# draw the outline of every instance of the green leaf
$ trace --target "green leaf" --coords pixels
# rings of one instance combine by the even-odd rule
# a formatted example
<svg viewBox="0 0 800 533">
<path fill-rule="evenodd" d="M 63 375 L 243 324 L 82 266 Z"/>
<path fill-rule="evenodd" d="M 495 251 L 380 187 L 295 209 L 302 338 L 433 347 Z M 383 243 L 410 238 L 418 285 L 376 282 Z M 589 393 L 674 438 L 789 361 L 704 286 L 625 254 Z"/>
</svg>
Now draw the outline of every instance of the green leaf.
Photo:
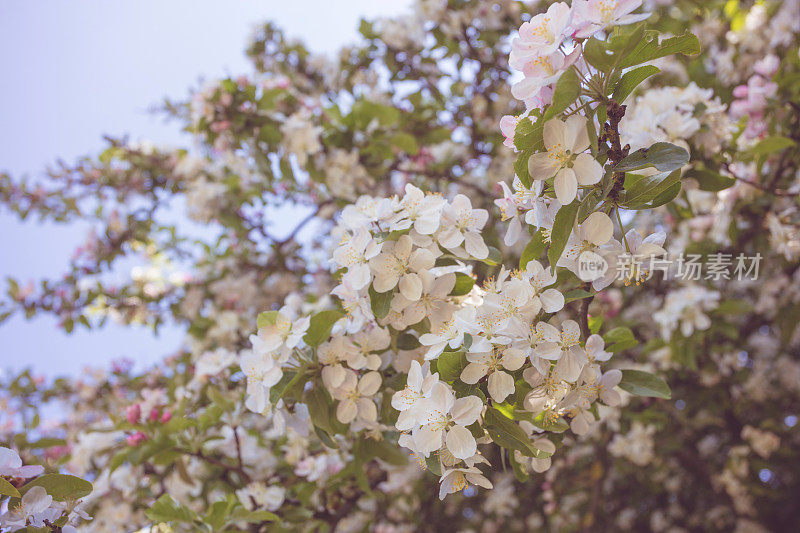
<svg viewBox="0 0 800 533">
<path fill-rule="evenodd" d="M 472 289 L 475 283 L 475 279 L 473 277 L 463 273 L 456 273 L 456 281 L 454 287 L 450 293 L 450 296 L 462 296 L 468 294 Z"/>
<path fill-rule="evenodd" d="M 634 49 L 619 62 L 618 67 L 624 68 L 654 60 L 665 56 L 674 54 L 693 55 L 700 53 L 701 49 L 700 43 L 696 36 L 689 32 L 687 32 L 681 35 L 664 39 L 660 41 L 658 32 L 652 31 L 648 31 Z"/>
<path fill-rule="evenodd" d="M 211 526 L 213 531 L 221 531 L 228 517 L 236 506 L 238 505 L 238 501 L 234 498 L 229 498 L 224 500 L 214 502 L 210 507 L 203 520 L 207 524 Z"/>
<path fill-rule="evenodd" d="M 645 176 L 639 177 L 629 188 L 626 179 L 625 193 L 624 197 L 620 203 L 623 207 L 633 209 L 654 201 L 660 195 L 671 189 L 674 185 L 680 181 L 680 171 L 676 171 L 670 172 L 665 172 L 649 176 Z"/>
<path fill-rule="evenodd" d="M 660 72 L 660 69 L 652 65 L 646 65 L 631 70 L 623 74 L 621 78 L 613 92 L 613 97 L 617 103 L 622 104 L 638 85 L 648 78 Z"/>
<path fill-rule="evenodd" d="M 632 25 L 615 27 L 609 37 L 608 41 L 602 41 L 591 37 L 584 45 L 584 57 L 592 66 L 609 75 L 625 57 L 635 48 L 639 45 L 645 34 L 644 22 Z"/>
<path fill-rule="evenodd" d="M 632 394 L 649 397 L 655 397 L 665 399 L 671 399 L 671 392 L 668 386 L 664 380 L 652 374 L 643 371 L 633 370 L 622 370 L 622 379 L 619 385 L 622 389 Z"/>
<path fill-rule="evenodd" d="M 259 314 L 257 318 L 257 325 L 259 329 L 263 328 L 269 325 L 275 325 L 280 315 L 279 311 L 266 311 Z"/>
<path fill-rule="evenodd" d="M 532 260 L 539 260 L 546 246 L 546 241 L 545 243 L 543 232 L 539 229 L 532 237 L 526 246 L 521 255 L 519 264 L 520 270 L 525 270 L 528 263 Z"/>
<path fill-rule="evenodd" d="M 603 337 L 606 343 L 611 343 L 624 341 L 632 339 L 636 339 L 629 327 L 616 327 L 604 334 Z"/>
<path fill-rule="evenodd" d="M 188 508 L 177 502 L 169 494 L 163 494 L 145 513 L 148 518 L 154 522 L 158 523 L 163 522 L 178 522 L 193 523 L 197 518 L 195 512 Z"/>
<path fill-rule="evenodd" d="M 409 133 L 401 132 L 392 136 L 391 143 L 402 151 L 415 156 L 419 150 L 418 144 L 415 137 Z"/>
<path fill-rule="evenodd" d="M 281 399 L 288 396 L 292 396 L 302 394 L 303 386 L 309 377 L 303 369 L 295 373 L 289 372 L 285 372 L 280 381 L 270 389 L 270 403 L 274 405 Z"/>
<path fill-rule="evenodd" d="M 679 169 L 689 161 L 689 153 L 683 148 L 670 143 L 662 142 L 658 142 L 647 148 L 643 148 L 630 154 L 613 167 L 613 170 L 619 172 L 627 172 L 641 169 L 649 167 L 653 167 L 662 172 L 669 172 Z"/>
<path fill-rule="evenodd" d="M 543 135 L 543 122 L 541 118 L 539 110 L 534 110 L 526 117 L 520 118 L 515 131 L 514 140 L 514 145 L 520 152 L 529 151 L 537 151 L 544 148 Z M 527 165 L 527 157 L 525 161 Z"/>
<path fill-rule="evenodd" d="M 679 181 L 674 183 L 661 192 L 658 192 L 654 198 L 649 202 L 644 204 L 626 205 L 625 207 L 632 210 L 651 209 L 667 204 L 676 198 L 680 193 L 682 189 L 682 185 Z M 659 186 L 659 190 L 663 188 Z"/>
<path fill-rule="evenodd" d="M 521 483 L 525 483 L 529 479 L 529 475 L 526 471 L 524 467 L 515 459 L 515 453 L 509 453 L 508 456 L 516 479 Z"/>
<path fill-rule="evenodd" d="M 263 510 L 250 511 L 242 507 L 238 507 L 231 514 L 229 520 L 231 522 L 237 522 L 241 521 L 249 523 L 255 523 L 280 521 L 280 517 L 271 512 Z"/>
<path fill-rule="evenodd" d="M 530 188 L 532 184 L 529 172 L 528 160 L 535 151 L 532 149 L 526 149 L 528 150 L 521 151 L 513 165 L 516 175 L 525 186 L 526 188 Z"/>
<path fill-rule="evenodd" d="M 413 350 L 420 347 L 421 345 L 417 337 L 408 332 L 404 332 L 399 335 L 397 341 L 397 348 L 401 350 Z"/>
<path fill-rule="evenodd" d="M 313 347 L 318 346 L 330 338 L 331 331 L 335 323 L 340 319 L 345 316 L 343 312 L 336 310 L 325 310 L 316 314 L 311 317 L 309 327 L 306 334 L 303 339 L 309 346 Z"/>
<path fill-rule="evenodd" d="M 440 376 L 440 380 L 450 382 L 460 378 L 461 373 L 467 364 L 466 356 L 464 351 L 458 351 L 454 352 L 448 351 L 444 351 L 440 355 L 437 361 L 437 370 Z"/>
<path fill-rule="evenodd" d="M 429 471 L 436 476 L 441 476 L 442 472 L 441 471 L 441 465 L 437 454 L 430 454 L 426 459 L 426 466 Z"/>
<path fill-rule="evenodd" d="M 553 421 L 547 421 L 547 411 L 543 411 L 536 416 L 532 421 L 535 426 L 546 431 L 557 433 L 562 433 L 569 429 L 569 424 L 560 416 Z"/>
<path fill-rule="evenodd" d="M 795 145 L 797 144 L 791 139 L 781 136 L 771 136 L 762 140 L 753 147 L 750 151 L 755 156 L 769 155 Z"/>
<path fill-rule="evenodd" d="M 372 439 L 364 439 L 364 444 L 363 448 L 367 455 L 367 460 L 375 457 L 395 466 L 401 466 L 406 465 L 408 461 L 408 457 L 400 448 L 397 444 L 384 440 L 379 441 Z"/>
<path fill-rule="evenodd" d="M 333 402 L 329 395 L 319 383 L 314 387 L 305 394 L 305 402 L 309 410 L 309 416 L 313 424 L 324 431 L 330 434 L 335 434 L 332 424 L 333 416 Z"/>
<path fill-rule="evenodd" d="M 572 231 L 579 207 L 579 202 L 573 201 L 572 203 L 559 209 L 555 216 L 553 228 L 551 234 L 551 240 L 550 247 L 547 254 L 550 265 L 553 271 L 566 246 L 569 237 Z"/>
<path fill-rule="evenodd" d="M 638 345 L 638 341 L 635 337 L 630 329 L 626 327 L 617 327 L 606 333 L 603 337 L 607 345 L 605 350 L 611 353 L 616 353 L 633 347 Z"/>
<path fill-rule="evenodd" d="M 93 489 L 92 483 L 72 475 L 58 474 L 45 474 L 28 483 L 20 489 L 20 493 L 24 495 L 27 491 L 36 486 L 40 486 L 44 488 L 51 497 L 57 501 L 74 501 L 89 495 Z"/>
<path fill-rule="evenodd" d="M 552 103 L 545 113 L 542 121 L 546 121 L 559 115 L 578 99 L 581 89 L 580 81 L 574 68 L 570 68 L 560 76 L 555 85 Z"/>
<path fill-rule="evenodd" d="M 0 495 L 3 495 L 11 497 L 21 498 L 20 492 L 8 481 L 4 478 L 0 477 Z"/>
<path fill-rule="evenodd" d="M 508 418 L 495 408 L 489 406 L 484 417 L 484 427 L 494 442 L 501 447 L 513 450 L 518 450 L 528 456 L 534 456 L 538 451 L 532 445 L 530 439 L 523 429 L 515 422 Z"/>
<path fill-rule="evenodd" d="M 390 306 L 393 295 L 393 291 L 389 291 L 382 293 L 375 292 L 373 285 L 370 285 L 368 290 L 370 298 L 370 305 L 374 315 L 376 318 L 381 319 L 385 318 L 388 314 L 390 310 Z"/>
<path fill-rule="evenodd" d="M 564 294 L 565 303 L 587 298 L 594 296 L 594 293 L 581 289 L 576 289 L 569 291 Z"/>
<path fill-rule="evenodd" d="M 701 190 L 714 192 L 726 189 L 734 185 L 736 180 L 735 179 L 707 169 L 691 169 L 685 173 L 685 176 L 696 180 Z"/>
</svg>

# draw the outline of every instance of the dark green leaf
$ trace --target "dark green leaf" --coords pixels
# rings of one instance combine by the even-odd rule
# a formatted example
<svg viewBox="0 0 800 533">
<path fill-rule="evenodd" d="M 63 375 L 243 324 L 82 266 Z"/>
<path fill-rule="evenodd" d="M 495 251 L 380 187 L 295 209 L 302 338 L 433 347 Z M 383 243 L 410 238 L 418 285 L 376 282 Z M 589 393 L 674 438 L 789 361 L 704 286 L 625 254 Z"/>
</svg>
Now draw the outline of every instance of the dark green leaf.
<svg viewBox="0 0 800 533">
<path fill-rule="evenodd" d="M 668 386 L 664 380 L 652 374 L 643 371 L 633 370 L 622 370 L 622 380 L 619 384 L 620 388 L 632 394 L 641 396 L 654 397 L 665 399 L 671 399 L 671 392 Z"/>
<path fill-rule="evenodd" d="M 638 85 L 648 78 L 660 72 L 660 69 L 652 65 L 646 65 L 631 70 L 623 74 L 621 78 L 613 92 L 613 97 L 617 103 L 622 104 Z"/>
<path fill-rule="evenodd" d="M 450 296 L 462 296 L 468 294 L 472 289 L 475 283 L 475 279 L 473 277 L 463 273 L 456 273 L 456 281 L 454 287 L 450 293 Z"/>
<path fill-rule="evenodd" d="M 546 121 L 559 115 L 578 99 L 581 89 L 580 81 L 575 70 L 571 67 L 560 76 L 555 85 L 553 99 L 552 103 L 545 113 L 542 121 Z"/>
<path fill-rule="evenodd" d="M 465 352 L 461 351 L 452 352 L 448 351 L 444 351 L 439 357 L 437 361 L 437 370 L 442 381 L 451 382 L 460 378 L 461 373 L 467 364 Z"/>
<path fill-rule="evenodd" d="M 519 265 L 521 270 L 525 270 L 528 263 L 532 260 L 539 260 L 541 257 L 546 245 L 544 238 L 543 232 L 540 230 L 535 232 L 531 239 L 524 249 L 521 255 Z"/>
<path fill-rule="evenodd" d="M 74 501 L 89 495 L 93 489 L 92 484 L 88 481 L 72 475 L 58 474 L 45 474 L 31 481 L 20 489 L 20 493 L 24 494 L 34 486 L 42 486 L 55 501 Z"/>
<path fill-rule="evenodd" d="M 649 167 L 653 167 L 662 172 L 668 172 L 679 169 L 689 161 L 689 153 L 683 148 L 670 143 L 662 142 L 658 142 L 647 148 L 640 149 L 630 154 L 612 168 L 618 172 L 627 172 L 641 169 Z"/>
<path fill-rule="evenodd" d="M 548 251 L 548 259 L 551 267 L 553 271 L 566 246 L 569 237 L 573 229 L 574 224 L 580 204 L 574 200 L 571 204 L 561 207 L 556 214 L 551 235 L 550 247 Z"/>
<path fill-rule="evenodd" d="M 303 338 L 307 345 L 314 347 L 321 344 L 329 339 L 334 324 L 340 319 L 345 316 L 341 311 L 335 310 L 325 310 L 316 314 L 311 317 L 309 327 L 306 334 Z"/>
<path fill-rule="evenodd" d="M 382 293 L 376 292 L 371 284 L 369 288 L 370 303 L 372 311 L 376 318 L 381 319 L 387 316 L 390 310 L 390 306 L 393 296 L 393 291 L 389 291 Z"/>
</svg>

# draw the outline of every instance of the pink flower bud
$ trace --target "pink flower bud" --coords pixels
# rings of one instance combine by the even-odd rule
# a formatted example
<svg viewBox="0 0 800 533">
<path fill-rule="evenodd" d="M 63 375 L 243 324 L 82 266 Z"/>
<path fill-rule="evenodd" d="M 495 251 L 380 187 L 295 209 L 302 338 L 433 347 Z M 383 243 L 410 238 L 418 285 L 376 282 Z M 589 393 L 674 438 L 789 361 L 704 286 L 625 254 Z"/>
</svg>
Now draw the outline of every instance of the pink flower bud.
<svg viewBox="0 0 800 533">
<path fill-rule="evenodd" d="M 131 405 L 126 408 L 126 420 L 131 424 L 135 424 L 139 422 L 141 415 L 141 406 L 137 403 L 132 405 Z"/>
<path fill-rule="evenodd" d="M 154 408 L 150 411 L 148 419 L 150 422 L 154 422 L 158 420 L 160 416 L 160 414 L 157 408 Z"/>
<path fill-rule="evenodd" d="M 748 94 L 748 86 L 746 85 L 740 85 L 736 87 L 735 87 L 733 91 L 733 96 L 737 98 L 746 98 Z"/>
<path fill-rule="evenodd" d="M 166 423 L 170 421 L 171 419 L 171 412 L 167 410 L 165 410 L 160 419 L 161 423 Z"/>
<path fill-rule="evenodd" d="M 143 442 L 147 440 L 147 436 L 140 431 L 130 435 L 126 439 L 127 444 L 130 446 L 138 446 Z"/>
</svg>

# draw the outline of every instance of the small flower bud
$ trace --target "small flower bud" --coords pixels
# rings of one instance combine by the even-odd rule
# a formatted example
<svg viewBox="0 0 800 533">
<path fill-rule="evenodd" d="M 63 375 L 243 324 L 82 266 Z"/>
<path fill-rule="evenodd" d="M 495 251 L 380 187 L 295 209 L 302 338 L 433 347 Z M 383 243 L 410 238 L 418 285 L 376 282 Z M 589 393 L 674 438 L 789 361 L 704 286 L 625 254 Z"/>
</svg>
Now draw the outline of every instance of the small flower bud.
<svg viewBox="0 0 800 533">
<path fill-rule="evenodd" d="M 131 424 L 136 424 L 139 422 L 141 415 L 141 408 L 139 403 L 128 406 L 126 409 L 126 417 L 127 421 Z"/>
</svg>

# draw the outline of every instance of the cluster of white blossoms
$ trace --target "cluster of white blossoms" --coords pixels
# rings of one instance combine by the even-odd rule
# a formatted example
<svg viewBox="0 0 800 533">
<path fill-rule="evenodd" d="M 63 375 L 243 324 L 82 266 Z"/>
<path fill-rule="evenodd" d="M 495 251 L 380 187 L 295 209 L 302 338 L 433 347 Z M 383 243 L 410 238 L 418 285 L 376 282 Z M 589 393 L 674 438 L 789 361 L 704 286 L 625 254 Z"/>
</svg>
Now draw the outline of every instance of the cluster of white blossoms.
<svg viewBox="0 0 800 533">
<path fill-rule="evenodd" d="M 711 320 L 706 313 L 717 307 L 720 299 L 720 293 L 700 286 L 691 285 L 671 292 L 667 295 L 659 311 L 654 313 L 653 318 L 661 327 L 663 337 L 668 340 L 674 331 L 679 330 L 684 337 L 690 337 L 693 332 L 707 330 L 711 325 Z"/>
<path fill-rule="evenodd" d="M 24 529 L 42 528 L 60 521 L 65 522 L 59 530 L 65 533 L 78 533 L 74 524 L 81 520 L 91 519 L 75 502 L 68 502 L 56 501 L 44 486 L 31 486 L 21 495 L 17 492 L 18 502 L 14 505 L 3 505 L 0 509 L 0 530 L 7 531 L 14 531 Z M 10 495 L 17 490 L 9 481 L 23 481 L 30 478 L 38 477 L 44 473 L 44 468 L 39 465 L 23 465 L 19 454 L 14 450 L 4 447 L 0 447 L 0 479 L 3 483 L 3 495 Z"/>
<path fill-rule="evenodd" d="M 525 102 L 527 109 L 541 108 L 552 100 L 554 84 L 563 73 L 582 59 L 581 41 L 611 26 L 629 24 L 646 19 L 650 14 L 630 14 L 642 4 L 642 0 L 575 0 L 570 7 L 565 1 L 551 4 L 546 13 L 537 14 L 519 28 L 519 37 L 512 40 L 512 50 L 509 63 L 511 67 L 521 72 L 525 78 L 512 85 L 512 93 L 514 97 Z"/>
<path fill-rule="evenodd" d="M 531 439 L 527 463 L 533 470 L 544 471 L 556 446 L 544 436 L 547 429 L 569 418 L 573 431 L 582 435 L 596 418 L 589 411 L 596 400 L 614 406 L 620 401 L 614 389 L 622 377 L 618 370 L 601 371 L 600 364 L 610 359 L 600 335 L 592 335 L 582 344 L 578 323 L 555 315 L 564 309 L 566 298 L 555 286 L 557 279 L 553 271 L 536 260 L 529 260 L 521 271 L 501 267 L 497 276 L 476 287 L 467 261 L 488 259 L 490 253 L 481 234 L 488 215 L 485 210 L 473 209 L 467 197 L 457 194 L 451 202 L 438 194 L 426 194 L 409 183 L 404 196 L 388 198 L 363 197 L 343 210 L 334 235 L 340 239 L 331 256 L 342 281 L 332 292 L 339 297 L 346 314 L 331 326 L 331 334 L 316 347 L 315 355 L 322 383 L 336 403 L 335 417 L 353 430 L 379 431 L 385 422 L 378 417 L 389 367 L 406 374 L 406 387 L 393 394 L 390 405 L 400 412 L 394 427 L 402 433 L 398 442 L 424 460 L 435 457 L 441 471 L 441 497 L 469 485 L 492 486 L 475 465 L 487 462 L 476 445 L 493 441 L 485 429 L 487 412 L 516 396 L 525 422 L 517 428 Z M 299 364 L 310 319 L 298 316 L 293 308 L 289 306 L 261 315 L 258 334 L 251 337 L 253 349 L 241 358 L 241 367 L 247 378 L 247 408 L 262 413 L 269 407 L 270 389 L 282 379 L 285 367 Z M 559 263 L 575 271 L 577 253 L 612 243 L 613 225 L 607 214 L 596 211 L 575 227 Z M 561 205 L 557 200 L 525 193 L 513 210 L 541 201 L 540 222 L 544 227 Z"/>
<path fill-rule="evenodd" d="M 344 312 L 328 309 L 306 318 L 291 306 L 259 315 L 259 333 L 251 338 L 254 348 L 240 360 L 247 381 L 247 408 L 262 413 L 270 406 L 270 389 L 282 380 L 311 379 L 309 411 L 319 433 L 362 432 L 381 441 L 386 430 L 399 430 L 398 444 L 412 452 L 424 466 L 440 476 L 440 498 L 471 485 L 492 487 L 477 465 L 489 463 L 477 446 L 492 443 L 516 452 L 510 456 L 520 468 L 544 472 L 560 440 L 549 436 L 569 429 L 582 436 L 599 417 L 596 405 L 618 406 L 622 371 L 601 368 L 620 347 L 606 349 L 604 338 L 590 330 L 587 305 L 582 312 L 581 325 L 567 313 L 566 302 L 593 296 L 616 280 L 618 263 L 624 255 L 650 257 L 665 254 L 663 231 L 644 237 L 633 228 L 615 240 L 614 211 L 622 225 L 617 201 L 586 203 L 588 195 L 611 187 L 600 183 L 608 173 L 590 147 L 597 130 L 578 109 L 543 121 L 540 146 L 526 154 L 527 174 L 501 186 L 504 196 L 495 201 L 508 227 L 504 240 L 509 247 L 524 238 L 536 249 L 512 271 L 499 264 L 499 252 L 486 245 L 488 211 L 474 208 L 468 196 L 427 193 L 409 183 L 402 196 L 381 197 L 363 196 L 342 209 L 333 236 L 332 265 L 339 283 L 332 291 Z M 514 88 L 514 95 L 537 108 L 547 104 L 548 87 L 581 55 L 579 41 L 613 24 L 639 21 L 643 16 L 630 14 L 641 2 L 576 1 L 572 8 L 559 2 L 520 27 L 520 38 L 514 41 L 510 63 L 526 75 Z M 500 128 L 513 141 L 519 120 L 504 120 Z M 495 267 L 496 276 L 485 278 L 475 261 Z M 634 270 L 623 281 L 639 283 L 646 271 Z M 606 269 L 586 273 L 585 263 L 605 264 Z M 549 267 L 537 260 L 548 246 Z M 575 50 L 565 52 L 568 39 Z M 525 120 L 538 120 L 538 112 Z"/>
</svg>

